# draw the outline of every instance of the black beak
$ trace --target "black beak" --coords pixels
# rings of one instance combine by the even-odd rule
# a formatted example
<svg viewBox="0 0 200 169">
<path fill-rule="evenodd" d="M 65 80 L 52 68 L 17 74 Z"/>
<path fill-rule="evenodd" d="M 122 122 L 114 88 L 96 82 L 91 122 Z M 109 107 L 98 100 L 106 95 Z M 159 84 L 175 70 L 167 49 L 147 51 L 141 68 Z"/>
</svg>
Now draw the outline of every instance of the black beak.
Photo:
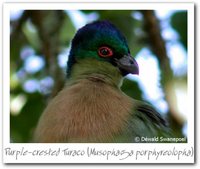
<svg viewBox="0 0 200 169">
<path fill-rule="evenodd" d="M 124 76 L 130 73 L 133 74 L 137 74 L 138 76 L 139 72 L 139 67 L 135 59 L 129 54 L 130 55 L 125 55 L 121 58 L 119 59 L 115 58 L 115 63 L 116 63 L 118 68 L 119 68 L 123 75 Z"/>
</svg>

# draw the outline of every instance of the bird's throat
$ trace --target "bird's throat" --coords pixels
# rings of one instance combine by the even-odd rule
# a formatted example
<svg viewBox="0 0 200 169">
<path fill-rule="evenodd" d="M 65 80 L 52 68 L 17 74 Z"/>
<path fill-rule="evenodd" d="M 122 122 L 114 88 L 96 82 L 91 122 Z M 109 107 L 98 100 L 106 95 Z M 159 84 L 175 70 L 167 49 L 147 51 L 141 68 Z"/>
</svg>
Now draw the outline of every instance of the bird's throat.
<svg viewBox="0 0 200 169">
<path fill-rule="evenodd" d="M 97 82 L 103 82 L 113 86 L 116 87 L 120 88 L 123 78 L 121 74 L 119 69 L 111 64 L 107 62 L 100 61 L 93 59 L 83 59 L 73 65 L 70 78 L 69 78 L 67 83 L 76 83 L 83 79 L 86 79 Z"/>
</svg>

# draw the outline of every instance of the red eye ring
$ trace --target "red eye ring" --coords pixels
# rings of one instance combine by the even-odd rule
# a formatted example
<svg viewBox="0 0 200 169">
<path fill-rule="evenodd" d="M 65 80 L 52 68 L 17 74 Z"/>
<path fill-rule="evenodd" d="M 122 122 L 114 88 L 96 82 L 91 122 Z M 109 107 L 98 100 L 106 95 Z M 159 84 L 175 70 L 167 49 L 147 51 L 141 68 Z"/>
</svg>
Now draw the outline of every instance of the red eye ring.
<svg viewBox="0 0 200 169">
<path fill-rule="evenodd" d="M 108 48 L 110 47 L 103 46 L 98 49 L 98 53 L 100 57 L 104 57 L 104 58 L 113 56 L 113 52 L 112 49 Z"/>
</svg>

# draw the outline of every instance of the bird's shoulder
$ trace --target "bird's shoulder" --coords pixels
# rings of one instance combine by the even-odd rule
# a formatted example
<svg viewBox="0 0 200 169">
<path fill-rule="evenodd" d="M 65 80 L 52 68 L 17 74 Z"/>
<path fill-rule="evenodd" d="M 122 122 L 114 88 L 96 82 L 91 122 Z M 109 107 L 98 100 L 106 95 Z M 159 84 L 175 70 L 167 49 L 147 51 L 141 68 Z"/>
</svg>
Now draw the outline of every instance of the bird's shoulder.
<svg viewBox="0 0 200 169">
<path fill-rule="evenodd" d="M 123 134 L 124 134 L 125 138 L 127 137 L 128 141 L 135 142 L 135 141 L 138 142 L 139 141 L 134 139 L 139 138 L 147 138 L 151 139 L 156 138 L 162 136 L 167 136 L 169 135 L 169 131 L 168 124 L 164 117 L 154 108 L 151 105 L 140 101 L 134 100 L 134 107 L 132 107 L 132 110 L 131 110 L 129 119 L 128 119 L 126 127 Z"/>
</svg>

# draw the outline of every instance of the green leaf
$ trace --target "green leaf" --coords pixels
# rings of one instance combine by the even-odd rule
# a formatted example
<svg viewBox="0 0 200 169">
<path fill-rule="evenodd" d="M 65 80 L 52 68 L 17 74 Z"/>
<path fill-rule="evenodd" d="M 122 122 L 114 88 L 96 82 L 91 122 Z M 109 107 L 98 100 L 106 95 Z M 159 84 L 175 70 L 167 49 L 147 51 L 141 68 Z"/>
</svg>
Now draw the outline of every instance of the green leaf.
<svg viewBox="0 0 200 169">
<path fill-rule="evenodd" d="M 69 44 L 74 35 L 76 31 L 76 30 L 72 22 L 67 14 L 66 14 L 64 19 L 63 24 L 60 30 L 59 34 L 59 38 L 62 44 L 66 46 Z"/>
<path fill-rule="evenodd" d="M 35 127 L 42 112 L 44 108 L 44 100 L 43 102 L 42 97 L 39 93 L 36 93 L 32 94 L 26 94 L 26 95 L 28 99 L 26 103 L 21 111 L 19 115 L 15 116 L 11 115 L 10 122 L 11 138 L 13 142 L 17 143 L 24 142 L 30 142 L 33 136 L 33 134 Z"/>
<path fill-rule="evenodd" d="M 30 44 L 36 51 L 40 51 L 41 47 L 41 43 L 38 33 L 37 29 L 32 23 L 29 19 L 23 26 L 22 30 L 27 39 Z"/>
<path fill-rule="evenodd" d="M 171 20 L 171 24 L 174 29 L 178 32 L 180 36 L 180 40 L 182 44 L 183 44 L 187 51 L 187 12 L 185 11 L 180 11 L 182 12 L 177 12 L 172 15 Z"/>
</svg>

